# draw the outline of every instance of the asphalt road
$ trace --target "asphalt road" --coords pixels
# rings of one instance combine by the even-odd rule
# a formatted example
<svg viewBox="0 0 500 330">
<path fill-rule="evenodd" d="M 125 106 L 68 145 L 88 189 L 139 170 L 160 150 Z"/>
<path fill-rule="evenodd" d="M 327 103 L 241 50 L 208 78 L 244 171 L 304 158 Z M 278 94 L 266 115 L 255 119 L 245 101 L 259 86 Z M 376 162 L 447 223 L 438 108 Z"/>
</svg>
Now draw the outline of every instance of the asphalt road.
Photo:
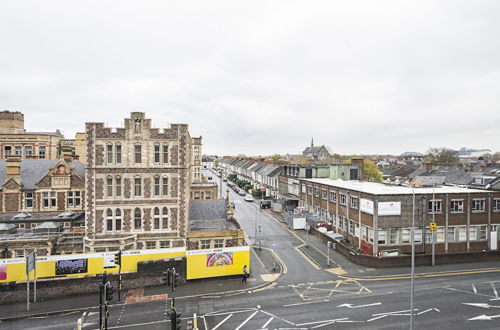
<svg viewBox="0 0 500 330">
<path fill-rule="evenodd" d="M 266 290 L 206 298 L 180 299 L 176 301 L 177 308 L 183 312 L 182 329 L 192 328 L 194 312 L 198 315 L 199 329 L 379 329 L 409 329 L 409 280 L 394 279 L 371 281 L 360 281 L 345 279 L 340 279 L 313 283 L 279 284 Z M 500 329 L 500 310 L 498 273 L 481 274 L 457 276 L 446 275 L 438 277 L 420 278 L 416 280 L 415 314 L 415 329 Z M 170 324 L 163 318 L 164 302 L 153 302 L 144 304 L 135 304 L 112 306 L 110 312 L 109 329 L 168 329 Z M 0 324 L 0 329 L 70 329 L 81 315 L 73 313 L 71 314 Z M 88 315 L 84 329 L 97 329 L 98 313 Z"/>
<path fill-rule="evenodd" d="M 262 290 L 250 290 L 242 293 L 230 292 L 223 295 L 200 298 L 176 298 L 177 309 L 182 312 L 182 329 L 191 329 L 195 326 L 193 316 L 196 312 L 199 329 L 385 329 L 408 329 L 410 317 L 410 280 L 396 277 L 370 280 L 352 279 L 332 274 L 322 269 L 317 269 L 296 250 L 303 243 L 288 231 L 284 226 L 259 209 L 257 203 L 244 202 L 242 198 L 230 190 L 230 197 L 236 204 L 236 216 L 252 240 L 269 248 L 275 243 L 277 253 L 286 264 L 285 271 L 272 287 Z M 417 278 L 415 282 L 415 294 L 414 329 L 500 329 L 500 280 L 498 272 L 484 272 L 475 274 L 450 273 Z M 109 329 L 170 329 L 170 325 L 163 315 L 165 308 L 163 301 L 138 304 L 116 305 L 110 307 Z M 81 313 L 69 314 L 5 323 L 0 323 L 0 329 L 72 329 Z M 83 329 L 98 329 L 97 310 L 89 310 Z M 255 229 L 262 228 L 255 235 Z"/>
</svg>

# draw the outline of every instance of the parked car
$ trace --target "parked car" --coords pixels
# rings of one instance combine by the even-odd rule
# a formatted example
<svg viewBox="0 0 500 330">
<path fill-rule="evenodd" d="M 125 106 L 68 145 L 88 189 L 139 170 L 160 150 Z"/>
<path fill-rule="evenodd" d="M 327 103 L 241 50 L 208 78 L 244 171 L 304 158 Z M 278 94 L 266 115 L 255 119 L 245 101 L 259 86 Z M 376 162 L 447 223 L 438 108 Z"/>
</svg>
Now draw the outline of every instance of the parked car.
<svg viewBox="0 0 500 330">
<path fill-rule="evenodd" d="M 253 202 L 254 200 L 254 198 L 250 195 L 246 194 L 248 195 L 245 195 L 244 200 L 249 202 Z"/>
<path fill-rule="evenodd" d="M 271 201 L 269 200 L 261 200 L 260 203 L 260 208 L 264 209 L 265 208 L 270 208 L 271 206 Z"/>
<path fill-rule="evenodd" d="M 238 194 L 242 196 L 244 196 L 248 193 L 244 192 L 246 191 L 242 189 L 238 191 Z"/>
<path fill-rule="evenodd" d="M 212 176 L 208 176 L 208 180 L 212 180 Z"/>
<path fill-rule="evenodd" d="M 227 179 L 225 178 L 224 177 L 223 182 L 227 182 Z"/>
</svg>

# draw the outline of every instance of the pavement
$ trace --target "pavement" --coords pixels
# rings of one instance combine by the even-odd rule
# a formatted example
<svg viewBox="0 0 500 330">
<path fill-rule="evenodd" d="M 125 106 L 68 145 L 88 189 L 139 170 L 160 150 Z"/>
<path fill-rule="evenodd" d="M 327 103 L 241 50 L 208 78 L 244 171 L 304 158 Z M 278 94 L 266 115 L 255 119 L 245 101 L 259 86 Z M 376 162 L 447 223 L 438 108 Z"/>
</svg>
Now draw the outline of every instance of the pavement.
<svg viewBox="0 0 500 330">
<path fill-rule="evenodd" d="M 264 210 L 272 217 L 286 227 L 290 232 L 305 243 L 299 248 L 303 255 L 310 259 L 311 263 L 334 274 L 346 277 L 354 277 L 360 279 L 368 279 L 384 277 L 398 277 L 409 276 L 411 272 L 410 267 L 390 267 L 382 268 L 368 267 L 352 263 L 342 254 L 331 248 L 327 249 L 326 243 L 313 234 L 309 234 L 304 230 L 292 230 L 288 228 L 281 215 L 268 209 Z M 420 275 L 439 273 L 458 273 L 488 271 L 500 271 L 500 261 L 494 261 L 471 263 L 443 264 L 444 265 L 421 265 L 415 267 L 415 274 Z"/>
</svg>

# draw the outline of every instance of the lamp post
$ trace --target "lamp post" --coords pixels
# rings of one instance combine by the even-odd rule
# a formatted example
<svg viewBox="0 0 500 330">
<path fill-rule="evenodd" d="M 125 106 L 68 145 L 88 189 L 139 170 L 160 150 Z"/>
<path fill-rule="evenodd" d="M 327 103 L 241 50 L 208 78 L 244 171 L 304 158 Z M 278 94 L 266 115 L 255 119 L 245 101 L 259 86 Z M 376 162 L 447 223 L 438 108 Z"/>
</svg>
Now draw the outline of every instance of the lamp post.
<svg viewBox="0 0 500 330">
<path fill-rule="evenodd" d="M 413 204 L 412 209 L 412 218 L 411 241 L 411 283 L 410 304 L 410 330 L 413 330 L 413 326 L 414 304 L 414 289 L 415 267 L 415 193 L 414 189 L 411 185 L 410 187 L 412 190 L 412 200 Z"/>
<path fill-rule="evenodd" d="M 432 266 L 435 266 L 435 230 L 431 230 L 432 246 Z M 433 185 L 433 190 L 432 212 L 432 222 L 435 223 L 435 211 L 436 207 L 435 194 L 435 182 Z"/>
</svg>

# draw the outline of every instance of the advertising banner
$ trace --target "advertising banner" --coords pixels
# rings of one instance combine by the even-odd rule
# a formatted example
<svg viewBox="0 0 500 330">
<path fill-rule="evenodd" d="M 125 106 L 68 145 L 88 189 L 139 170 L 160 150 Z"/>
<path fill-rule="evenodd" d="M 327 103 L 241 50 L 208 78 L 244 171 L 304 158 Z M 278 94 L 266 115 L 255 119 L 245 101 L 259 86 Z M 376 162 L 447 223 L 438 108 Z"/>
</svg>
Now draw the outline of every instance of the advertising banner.
<svg viewBox="0 0 500 330">
<path fill-rule="evenodd" d="M 378 202 L 378 216 L 388 216 L 401 215 L 401 202 Z M 374 203 L 373 201 L 361 198 L 360 201 L 360 210 L 365 213 L 374 215 Z"/>
<path fill-rule="evenodd" d="M 399 202 L 379 202 L 378 205 L 378 215 L 381 216 L 388 216 L 401 215 L 401 203 Z"/>
<path fill-rule="evenodd" d="M 0 264 L 0 280 L 6 280 L 7 278 L 7 265 L 5 264 Z"/>
<path fill-rule="evenodd" d="M 360 200 L 360 210 L 365 213 L 372 214 L 374 213 L 374 206 L 373 201 L 362 198 Z"/>
<path fill-rule="evenodd" d="M 232 265 L 233 263 L 233 253 L 231 252 L 218 252 L 214 253 L 211 253 L 207 254 L 206 266 L 209 267 L 225 266 Z"/>
<path fill-rule="evenodd" d="M 75 259 L 71 260 L 61 260 L 57 261 L 55 265 L 56 269 L 55 271 L 56 275 L 78 274 L 87 272 L 87 259 Z"/>
</svg>

